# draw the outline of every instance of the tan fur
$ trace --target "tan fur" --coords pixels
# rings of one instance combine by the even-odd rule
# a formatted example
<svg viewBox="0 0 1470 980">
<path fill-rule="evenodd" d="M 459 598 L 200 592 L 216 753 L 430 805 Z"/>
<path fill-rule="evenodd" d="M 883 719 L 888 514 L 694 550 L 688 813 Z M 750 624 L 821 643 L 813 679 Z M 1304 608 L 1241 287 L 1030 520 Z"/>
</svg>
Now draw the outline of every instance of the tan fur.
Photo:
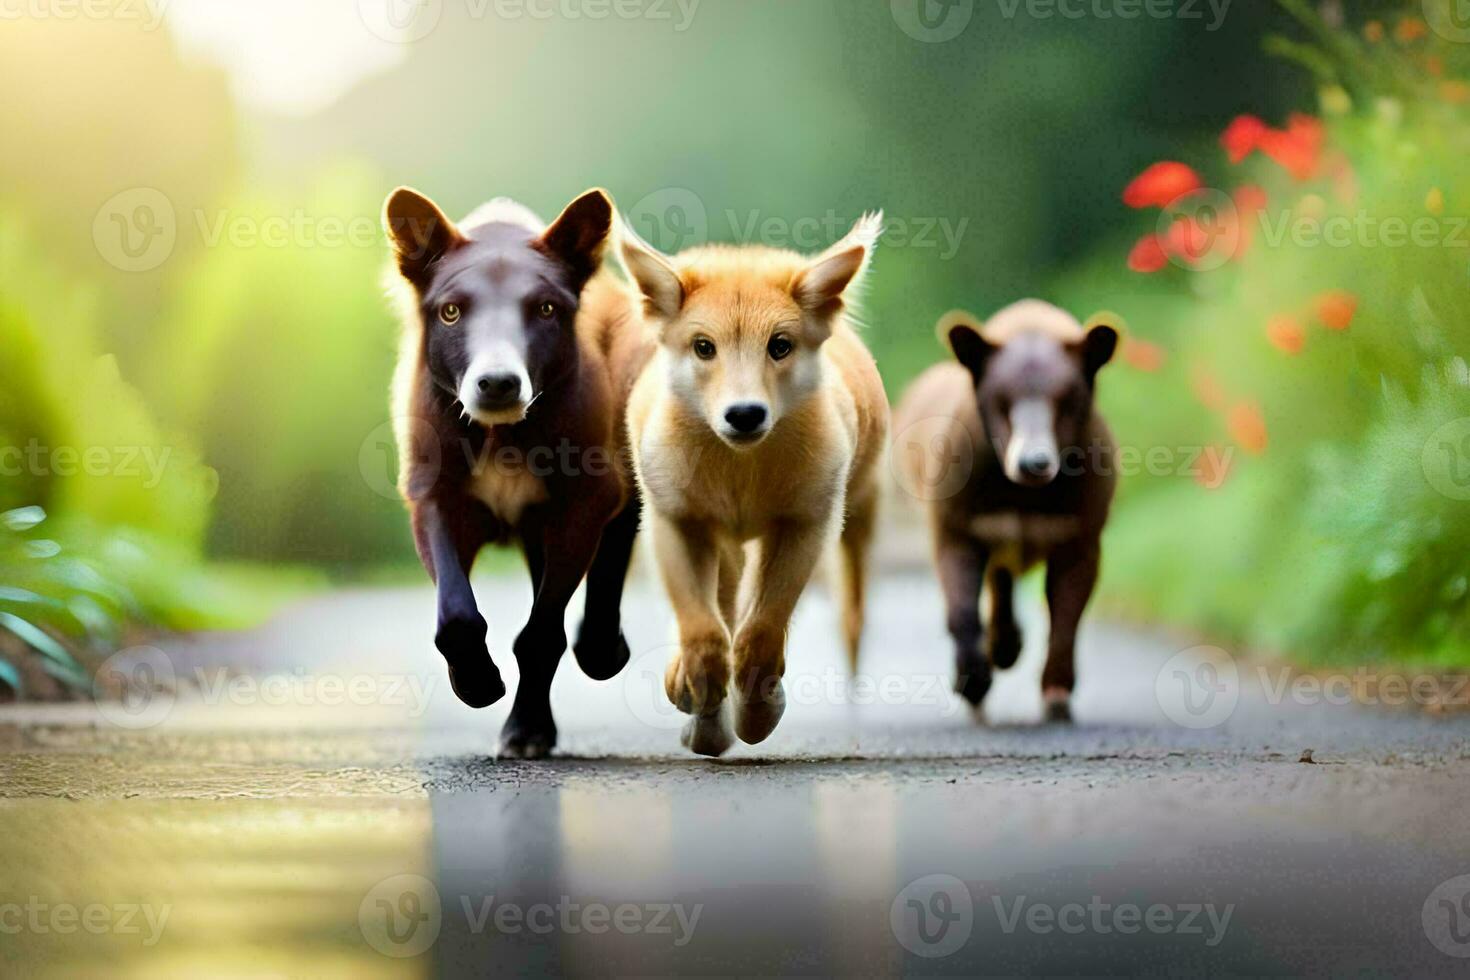
<svg viewBox="0 0 1470 980">
<path fill-rule="evenodd" d="M 625 262 L 643 287 L 651 319 L 661 334 L 660 348 L 631 393 L 628 421 L 636 469 L 649 511 L 654 547 L 680 625 L 681 651 L 665 677 L 669 696 L 680 708 L 697 716 L 692 736 L 696 750 L 716 754 L 730 743 L 718 730 L 728 681 L 735 679 L 736 730 L 746 742 L 764 739 L 781 715 L 785 635 L 791 613 L 825 548 L 840 537 L 845 575 L 840 595 L 844 634 L 854 661 L 861 631 L 863 573 L 878 502 L 880 462 L 888 425 L 888 403 L 875 363 L 857 334 L 840 299 L 867 261 L 878 226 L 866 221 L 846 239 L 817 259 L 768 248 L 703 247 L 667 259 L 634 241 L 624 246 Z M 740 397 L 765 400 L 776 417 L 767 436 L 753 447 L 731 446 L 712 428 L 725 404 Z M 796 350 L 779 363 L 767 355 L 767 343 L 776 332 L 797 337 Z M 736 587 L 746 543 L 753 543 L 747 602 L 737 608 Z M 712 340 L 719 354 L 697 365 L 690 350 L 696 336 Z M 837 300 L 817 310 L 832 281 L 841 282 Z M 669 315 L 668 292 L 683 293 L 677 311 Z"/>
<path fill-rule="evenodd" d="M 1027 332 L 1046 335 L 1066 344 L 1075 344 L 1087 333 L 1075 316 L 1042 300 L 1019 300 L 997 313 L 980 326 L 980 336 L 999 347 Z M 963 310 L 957 310 L 939 319 L 939 342 L 947 347 L 950 343 L 950 328 L 958 323 L 965 322 L 974 323 L 975 319 Z"/>
</svg>

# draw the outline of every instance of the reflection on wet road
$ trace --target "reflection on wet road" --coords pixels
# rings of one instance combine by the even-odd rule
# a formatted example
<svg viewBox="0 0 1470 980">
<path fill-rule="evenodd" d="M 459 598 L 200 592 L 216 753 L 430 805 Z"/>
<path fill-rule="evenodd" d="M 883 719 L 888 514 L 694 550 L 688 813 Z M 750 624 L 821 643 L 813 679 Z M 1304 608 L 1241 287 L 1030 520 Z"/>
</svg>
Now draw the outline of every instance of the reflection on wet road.
<svg viewBox="0 0 1470 980">
<path fill-rule="evenodd" d="M 475 713 L 453 702 L 423 634 L 433 597 L 419 590 L 347 594 L 301 607 L 262 632 L 168 647 L 185 692 L 141 726 L 81 706 L 6 708 L 0 723 L 0 972 L 69 975 L 288 975 L 931 974 L 1052 972 L 1457 973 L 1470 950 L 1470 785 L 1467 719 L 1290 698 L 1251 665 L 1175 657 L 1185 645 L 1098 625 L 1084 636 L 1076 726 L 1038 726 L 1036 649 L 997 688 L 990 726 L 976 724 L 946 693 L 947 657 L 933 589 L 922 579 L 881 582 L 861 688 L 845 687 L 827 605 L 817 596 L 800 610 L 792 639 L 790 711 L 771 741 L 715 763 L 686 757 L 654 682 L 668 651 L 668 617 L 652 589 L 634 589 L 629 618 L 635 661 L 620 679 L 596 685 L 564 663 L 555 691 L 565 753 L 546 763 L 498 763 L 489 756 L 506 705 Z M 527 600 L 518 587 L 485 588 L 501 650 Z M 1197 674 L 1220 687 L 1192 703 L 1171 703 L 1170 684 Z M 279 683 L 223 686 L 212 668 L 228 662 Z M 1034 610 L 1028 636 L 1044 635 Z"/>
</svg>

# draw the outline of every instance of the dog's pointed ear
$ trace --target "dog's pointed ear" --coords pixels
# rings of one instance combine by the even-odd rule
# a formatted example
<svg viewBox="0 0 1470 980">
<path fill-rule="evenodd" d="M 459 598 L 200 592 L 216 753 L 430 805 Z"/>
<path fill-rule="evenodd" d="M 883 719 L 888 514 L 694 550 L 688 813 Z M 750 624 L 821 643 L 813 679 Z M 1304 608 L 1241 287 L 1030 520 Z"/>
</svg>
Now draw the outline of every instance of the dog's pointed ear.
<svg viewBox="0 0 1470 980">
<path fill-rule="evenodd" d="M 1103 311 L 1090 316 L 1083 326 L 1084 336 L 1078 344 L 1085 374 L 1091 383 L 1098 371 L 1111 360 L 1118 346 L 1124 326 L 1122 318 L 1111 312 Z"/>
<path fill-rule="evenodd" d="M 879 211 L 863 214 L 843 239 L 817 257 L 794 277 L 791 284 L 791 293 L 803 310 L 813 315 L 831 315 L 841 308 L 844 296 L 852 285 L 859 280 L 870 259 L 882 231 L 883 214 Z"/>
<path fill-rule="evenodd" d="M 398 187 L 386 198 L 383 214 L 383 225 L 394 250 L 400 272 L 407 280 L 421 286 L 429 265 L 465 240 L 457 228 L 429 198 L 408 187 Z"/>
<path fill-rule="evenodd" d="M 600 267 L 612 228 L 614 209 L 609 195 L 601 188 L 592 188 L 570 203 L 540 237 L 540 247 L 564 262 L 571 268 L 580 288 Z"/>
<path fill-rule="evenodd" d="M 623 265 L 644 296 L 646 315 L 668 321 L 677 316 L 685 301 L 685 291 L 680 277 L 669 258 L 641 239 L 624 218 L 620 222 L 620 251 Z"/>
<path fill-rule="evenodd" d="M 937 324 L 936 331 L 944 344 L 950 349 L 957 360 L 968 369 L 978 385 L 983 376 L 988 359 L 998 348 L 983 337 L 981 321 L 966 310 L 954 310 L 941 317 Z"/>
</svg>

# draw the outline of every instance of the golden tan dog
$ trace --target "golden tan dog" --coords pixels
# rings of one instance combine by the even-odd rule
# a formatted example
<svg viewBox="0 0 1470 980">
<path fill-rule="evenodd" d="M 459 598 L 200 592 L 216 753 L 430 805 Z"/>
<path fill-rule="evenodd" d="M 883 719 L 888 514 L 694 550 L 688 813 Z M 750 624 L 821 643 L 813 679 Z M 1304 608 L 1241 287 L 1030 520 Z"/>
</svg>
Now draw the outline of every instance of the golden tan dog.
<svg viewBox="0 0 1470 980">
<path fill-rule="evenodd" d="M 669 258 L 624 231 L 623 262 L 643 294 L 648 321 L 659 336 L 659 350 L 636 384 L 629 405 L 630 440 L 660 569 L 678 620 L 681 650 L 665 674 L 666 692 L 677 708 L 694 716 L 685 728 L 684 743 L 701 755 L 720 755 L 739 737 L 748 744 L 763 741 L 784 711 L 785 633 L 795 605 L 827 546 L 840 535 L 842 628 L 854 665 L 862 628 L 864 572 L 878 501 L 878 472 L 888 425 L 888 404 L 874 361 L 853 328 L 849 302 L 881 231 L 881 215 L 867 215 L 840 242 L 815 258 L 763 247 L 700 246 Z M 746 544 L 754 542 L 754 568 L 740 601 Z M 733 672 L 734 729 L 726 695 Z"/>
</svg>

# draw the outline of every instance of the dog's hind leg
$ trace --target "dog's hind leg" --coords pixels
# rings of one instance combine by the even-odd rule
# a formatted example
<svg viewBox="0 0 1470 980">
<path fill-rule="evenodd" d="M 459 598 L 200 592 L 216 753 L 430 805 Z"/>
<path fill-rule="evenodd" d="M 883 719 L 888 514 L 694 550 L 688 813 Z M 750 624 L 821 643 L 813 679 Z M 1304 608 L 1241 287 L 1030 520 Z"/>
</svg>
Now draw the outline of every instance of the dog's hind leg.
<svg viewBox="0 0 1470 980">
<path fill-rule="evenodd" d="M 851 673 L 856 674 L 865 616 L 865 597 L 868 558 L 876 527 L 878 498 L 876 490 L 871 490 L 857 500 L 849 499 L 846 519 L 840 538 L 839 600 L 842 630 Z"/>
<path fill-rule="evenodd" d="M 1054 550 L 1048 559 L 1045 588 L 1051 619 L 1048 654 L 1042 677 L 1043 699 L 1048 720 L 1067 721 L 1071 718 L 1070 697 L 1075 684 L 1074 661 L 1076 635 L 1083 612 L 1091 596 L 1097 577 L 1100 550 L 1097 540 L 1071 542 Z"/>
<path fill-rule="evenodd" d="M 988 658 L 992 665 L 999 669 L 1006 669 L 1015 665 L 1023 646 L 1023 637 L 1016 620 L 1014 608 L 1014 575 L 1010 569 L 992 563 L 988 576 L 989 619 L 986 635 L 986 649 Z"/>
<path fill-rule="evenodd" d="M 759 541 L 759 556 L 750 608 L 736 634 L 734 649 L 736 731 L 741 740 L 753 745 L 767 738 L 784 713 L 786 703 L 783 685 L 786 634 L 791 616 L 830 539 L 822 524 L 783 522 L 772 527 Z"/>
<path fill-rule="evenodd" d="M 698 755 L 719 756 L 733 746 L 734 736 L 726 703 L 729 680 L 729 631 L 722 616 L 719 600 L 719 571 L 721 543 L 710 525 L 700 522 L 675 522 L 661 516 L 653 519 L 651 532 L 660 570 L 678 622 L 681 649 L 665 671 L 665 691 L 671 702 L 682 712 L 693 716 L 684 731 L 682 742 Z"/>
<path fill-rule="evenodd" d="M 603 531 L 596 555 L 587 576 L 584 612 L 573 648 L 577 663 L 586 675 L 596 680 L 606 680 L 616 675 L 627 663 L 630 657 L 629 647 L 621 631 L 620 606 L 640 518 L 640 503 L 636 494 Z"/>
<path fill-rule="evenodd" d="M 486 646 L 487 624 L 477 607 L 467 574 L 485 538 L 483 525 L 473 518 L 471 505 L 448 506 L 436 500 L 425 500 L 415 507 L 411 517 L 417 546 L 435 581 L 437 593 L 437 624 L 435 644 L 447 662 L 452 689 L 462 702 L 476 708 L 488 706 L 503 697 L 507 690 Z"/>
</svg>

